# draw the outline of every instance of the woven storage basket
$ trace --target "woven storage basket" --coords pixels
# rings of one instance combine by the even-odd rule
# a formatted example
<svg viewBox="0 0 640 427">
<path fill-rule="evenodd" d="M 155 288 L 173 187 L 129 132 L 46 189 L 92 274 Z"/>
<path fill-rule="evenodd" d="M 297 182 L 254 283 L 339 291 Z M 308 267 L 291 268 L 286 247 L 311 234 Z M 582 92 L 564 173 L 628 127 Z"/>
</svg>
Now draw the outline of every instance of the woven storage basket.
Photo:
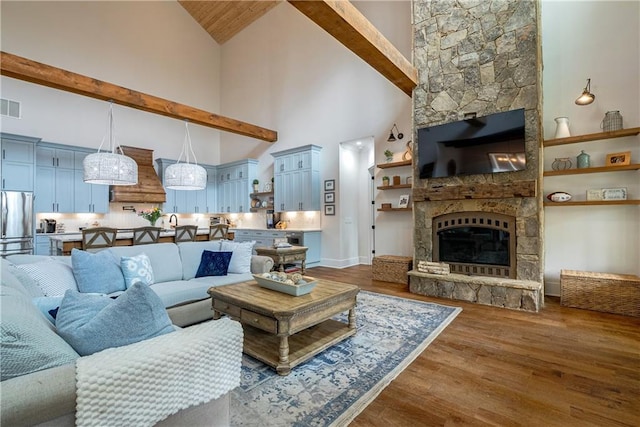
<svg viewBox="0 0 640 427">
<path fill-rule="evenodd" d="M 405 284 L 409 283 L 408 271 L 412 269 L 412 265 L 413 261 L 411 257 L 407 257 L 390 255 L 384 255 L 382 256 L 374 257 L 372 267 L 372 276 L 373 280 Z"/>
<path fill-rule="evenodd" d="M 569 270 L 561 270 L 561 305 L 566 306 L 605 312 L 640 317 L 640 277 L 632 275 L 611 274 Z"/>
</svg>

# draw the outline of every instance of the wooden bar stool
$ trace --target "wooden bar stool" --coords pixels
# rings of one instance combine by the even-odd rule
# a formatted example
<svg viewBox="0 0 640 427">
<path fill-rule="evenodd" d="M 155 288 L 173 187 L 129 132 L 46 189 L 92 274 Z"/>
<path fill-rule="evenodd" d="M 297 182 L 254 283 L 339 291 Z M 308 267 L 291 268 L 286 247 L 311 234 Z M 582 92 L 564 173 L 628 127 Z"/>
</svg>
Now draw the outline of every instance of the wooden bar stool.
<svg viewBox="0 0 640 427">
<path fill-rule="evenodd" d="M 228 224 L 217 224 L 215 225 L 211 225 L 210 227 L 209 236 L 209 240 L 219 240 L 226 239 L 227 237 L 228 230 L 229 226 Z"/>
<path fill-rule="evenodd" d="M 197 229 L 198 229 L 197 225 L 185 225 L 181 226 L 175 226 L 175 232 L 174 241 L 175 243 L 192 241 L 196 241 Z"/>
<path fill-rule="evenodd" d="M 148 226 L 144 227 L 133 228 L 133 245 L 140 245 L 156 243 L 158 242 L 161 229 L 160 227 L 155 227 Z"/>
<path fill-rule="evenodd" d="M 92 251 L 111 247 L 115 244 L 117 232 L 117 228 L 103 227 L 95 227 L 82 230 L 82 249 L 86 251 Z"/>
</svg>

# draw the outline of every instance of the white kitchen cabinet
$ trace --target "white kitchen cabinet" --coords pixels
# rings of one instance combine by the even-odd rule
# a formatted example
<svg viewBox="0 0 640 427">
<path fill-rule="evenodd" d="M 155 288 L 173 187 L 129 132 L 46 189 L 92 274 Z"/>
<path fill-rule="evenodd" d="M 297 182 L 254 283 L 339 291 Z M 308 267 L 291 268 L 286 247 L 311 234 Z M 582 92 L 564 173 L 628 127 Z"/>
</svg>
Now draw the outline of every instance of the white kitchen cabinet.
<svg viewBox="0 0 640 427">
<path fill-rule="evenodd" d="M 274 158 L 274 208 L 278 211 L 317 211 L 321 209 L 320 161 L 320 155 L 321 147 L 313 145 L 308 145 L 271 154 Z"/>
</svg>

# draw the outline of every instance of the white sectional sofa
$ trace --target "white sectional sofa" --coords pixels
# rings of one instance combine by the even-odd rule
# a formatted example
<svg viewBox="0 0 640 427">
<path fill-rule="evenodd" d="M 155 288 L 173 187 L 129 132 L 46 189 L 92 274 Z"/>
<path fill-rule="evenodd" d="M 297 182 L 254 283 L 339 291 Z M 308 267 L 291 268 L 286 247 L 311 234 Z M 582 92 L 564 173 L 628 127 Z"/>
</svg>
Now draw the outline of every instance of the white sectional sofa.
<svg viewBox="0 0 640 427">
<path fill-rule="evenodd" d="M 1 425 L 74 425 L 77 421 L 77 370 L 80 363 L 104 363 L 101 358 L 106 355 L 113 357 L 121 364 L 135 358 L 130 355 L 149 354 L 149 364 L 136 365 L 135 372 L 139 372 L 141 389 L 146 389 L 144 379 L 166 368 L 158 366 L 169 360 L 187 360 L 186 354 L 203 353 L 208 359 L 198 362 L 210 367 L 206 373 L 216 391 L 204 400 L 199 397 L 177 411 L 170 411 L 158 425 L 200 425 L 223 426 L 229 424 L 229 391 L 239 384 L 242 346 L 242 329 L 239 323 L 228 319 L 199 323 L 212 318 L 210 299 L 207 290 L 213 286 L 219 286 L 251 280 L 251 274 L 269 271 L 273 265 L 271 258 L 252 255 L 251 260 L 251 273 L 230 273 L 224 276 L 194 278 L 204 250 L 220 251 L 220 242 L 190 242 L 181 244 L 165 243 L 126 247 L 115 247 L 108 250 L 118 257 L 138 255 L 143 252 L 149 257 L 155 281 L 149 286 L 162 301 L 173 324 L 182 327 L 198 324 L 147 340 L 116 348 L 110 348 L 88 356 L 80 356 L 57 334 L 55 325 L 34 303 L 54 296 L 44 297 L 43 293 L 18 265 L 54 261 L 71 265 L 70 257 L 53 257 L 29 255 L 16 255 L 1 260 L 1 290 L 0 295 L 2 336 L 3 380 L 0 384 L 1 402 Z M 6 376 L 3 370 L 16 367 L 9 362 L 25 363 L 23 374 Z M 8 355 L 17 349 L 26 351 L 24 356 Z M 58 351 L 55 357 L 49 354 Z"/>
</svg>

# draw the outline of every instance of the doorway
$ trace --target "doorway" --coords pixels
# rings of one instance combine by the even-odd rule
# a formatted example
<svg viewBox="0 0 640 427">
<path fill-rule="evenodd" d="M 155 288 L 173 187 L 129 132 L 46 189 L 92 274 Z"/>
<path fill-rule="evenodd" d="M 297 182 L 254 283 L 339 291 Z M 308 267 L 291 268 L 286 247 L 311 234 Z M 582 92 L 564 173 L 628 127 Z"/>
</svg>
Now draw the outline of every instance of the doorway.
<svg viewBox="0 0 640 427">
<path fill-rule="evenodd" d="M 373 224 L 374 216 L 371 211 L 372 199 L 371 169 L 374 165 L 374 138 L 370 136 L 340 143 L 339 160 L 339 173 L 341 221 L 340 228 L 342 259 L 347 260 L 349 265 L 365 264 L 370 265 L 372 261 L 372 253 L 374 244 L 373 235 Z"/>
</svg>

